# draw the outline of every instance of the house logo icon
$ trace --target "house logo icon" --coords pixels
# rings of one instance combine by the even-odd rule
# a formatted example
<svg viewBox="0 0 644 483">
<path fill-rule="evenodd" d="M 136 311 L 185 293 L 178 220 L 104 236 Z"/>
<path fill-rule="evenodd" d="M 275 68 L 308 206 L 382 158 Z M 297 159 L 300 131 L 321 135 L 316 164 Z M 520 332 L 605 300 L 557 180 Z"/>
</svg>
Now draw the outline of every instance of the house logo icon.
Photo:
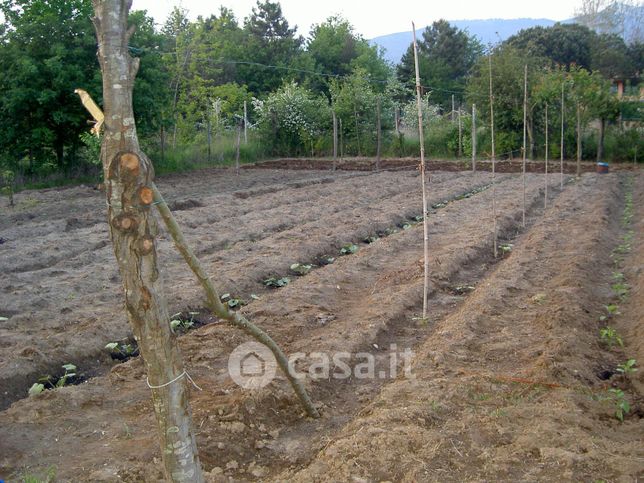
<svg viewBox="0 0 644 483">
<path fill-rule="evenodd" d="M 265 346 L 256 342 L 247 342 L 236 347 L 231 354 L 228 360 L 228 366 L 229 374 L 235 383 L 246 389 L 259 389 L 269 384 L 274 377 L 276 372 L 277 366 L 275 359 L 271 351 Z"/>
</svg>

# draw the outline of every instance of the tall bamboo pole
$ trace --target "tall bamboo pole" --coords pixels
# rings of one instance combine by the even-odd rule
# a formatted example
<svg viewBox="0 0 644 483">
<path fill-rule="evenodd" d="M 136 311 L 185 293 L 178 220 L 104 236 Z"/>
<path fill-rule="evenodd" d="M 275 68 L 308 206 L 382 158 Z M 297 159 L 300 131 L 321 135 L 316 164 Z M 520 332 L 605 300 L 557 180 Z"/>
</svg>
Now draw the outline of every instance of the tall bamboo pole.
<svg viewBox="0 0 644 483">
<path fill-rule="evenodd" d="M 560 150 L 560 189 L 563 189 L 564 169 L 564 106 L 564 94 L 565 84 L 562 80 L 561 91 L 561 127 Z"/>
<path fill-rule="evenodd" d="M 244 136 L 244 144 L 248 144 L 247 127 L 248 122 L 247 109 L 247 101 L 244 101 L 243 110 L 244 108 L 243 115 Z"/>
<path fill-rule="evenodd" d="M 428 235 L 427 204 L 425 170 L 425 152 L 424 143 L 423 120 L 419 66 L 417 49 L 416 32 L 414 23 L 412 23 L 415 69 L 416 81 L 416 92 L 418 115 L 419 141 L 420 143 L 420 170 L 422 193 L 423 215 L 424 264 L 424 278 L 422 319 L 427 322 L 427 310 L 429 277 L 429 258 Z"/>
<path fill-rule="evenodd" d="M 523 114 L 523 127 L 522 170 L 523 192 L 522 215 L 522 226 L 526 227 L 526 154 L 527 148 L 526 144 L 527 122 L 527 65 L 524 65 L 524 91 Z"/>
<path fill-rule="evenodd" d="M 239 164 L 240 156 L 240 152 L 241 134 L 242 128 L 241 124 L 238 124 L 237 131 L 236 145 L 235 166 L 236 176 L 239 176 L 240 172 L 240 162 Z"/>
<path fill-rule="evenodd" d="M 332 112 L 333 130 L 333 165 L 332 169 L 335 171 L 336 167 L 338 151 L 338 132 L 337 117 L 334 109 Z"/>
<path fill-rule="evenodd" d="M 477 147 L 476 132 L 476 104 L 472 104 L 472 136 L 471 134 L 472 139 L 472 169 L 475 173 L 476 169 L 476 151 Z"/>
<path fill-rule="evenodd" d="M 452 106 L 451 113 L 451 121 L 454 122 L 455 114 L 455 98 L 453 93 L 451 96 L 451 102 Z"/>
<path fill-rule="evenodd" d="M 581 151 L 582 149 L 581 130 L 581 110 L 579 101 L 577 101 L 576 108 L 577 122 L 576 126 L 577 134 L 577 151 L 576 176 L 580 177 L 581 173 L 581 159 L 582 155 Z"/>
<path fill-rule="evenodd" d="M 382 137 L 381 128 L 381 102 L 378 96 L 377 103 L 377 127 L 376 125 L 377 131 L 377 143 L 376 164 L 375 168 L 377 172 L 380 168 L 381 154 L 381 135 Z"/>
<path fill-rule="evenodd" d="M 462 125 L 461 112 L 461 108 L 459 104 L 459 109 L 457 114 L 458 118 L 458 154 L 459 160 L 462 156 Z"/>
<path fill-rule="evenodd" d="M 549 146 L 548 133 L 549 135 L 548 118 L 548 105 L 546 102 L 545 109 L 545 184 L 544 205 L 544 209 L 547 208 L 548 194 L 548 176 Z"/>
<path fill-rule="evenodd" d="M 494 119 L 494 103 L 492 79 L 492 72 L 491 51 L 488 57 L 489 71 L 489 94 L 490 108 L 491 138 L 492 160 L 492 199 L 493 221 L 493 234 L 494 256 L 496 258 L 498 257 L 497 240 L 497 227 L 496 204 L 496 183 L 495 166 L 496 162 L 495 153 Z"/>
<path fill-rule="evenodd" d="M 118 268 L 122 279 L 128 319 L 140 348 L 147 375 L 147 383 L 151 391 L 165 479 L 174 482 L 202 482 L 203 478 L 199 460 L 188 399 L 187 376 L 176 339 L 171 331 L 169 314 L 158 263 L 157 242 L 158 226 L 152 212 L 154 171 L 150 160 L 141 149 L 138 140 L 132 102 L 133 88 L 141 59 L 130 57 L 128 45 L 134 29 L 127 26 L 131 0 L 93 0 L 94 24 L 98 41 L 98 57 L 102 73 L 105 128 L 101 149 L 101 155 L 106 189 L 108 225 Z"/>
</svg>

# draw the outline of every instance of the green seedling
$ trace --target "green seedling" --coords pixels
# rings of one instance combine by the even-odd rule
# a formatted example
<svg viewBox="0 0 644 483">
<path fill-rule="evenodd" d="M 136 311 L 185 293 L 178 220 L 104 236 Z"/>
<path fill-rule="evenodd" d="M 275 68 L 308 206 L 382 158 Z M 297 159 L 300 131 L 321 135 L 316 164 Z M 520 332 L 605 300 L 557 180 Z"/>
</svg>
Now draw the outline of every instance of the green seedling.
<svg viewBox="0 0 644 483">
<path fill-rule="evenodd" d="M 321 265 L 328 265 L 334 263 L 335 259 L 335 257 L 330 256 L 326 255 L 322 255 L 318 260 L 318 261 L 320 264 Z"/>
<path fill-rule="evenodd" d="M 600 337 L 601 341 L 608 345 L 609 348 L 611 348 L 615 345 L 619 345 L 619 346 L 623 347 L 623 342 L 621 337 L 618 333 L 613 327 L 608 326 L 600 329 Z"/>
<path fill-rule="evenodd" d="M 499 247 L 502 253 L 508 253 L 512 251 L 514 245 L 510 243 L 505 243 L 507 244 L 501 244 Z"/>
<path fill-rule="evenodd" d="M 618 312 L 619 307 L 617 304 L 610 304 L 605 306 L 606 311 L 607 311 L 609 316 L 621 315 L 620 314 L 619 310 Z"/>
<path fill-rule="evenodd" d="M 247 303 L 240 298 L 239 298 L 231 296 L 232 295 L 228 293 L 224 293 L 220 298 L 222 302 L 230 308 L 235 308 L 235 307 L 239 308 Z"/>
<path fill-rule="evenodd" d="M 170 326 L 173 332 L 178 331 L 186 331 L 190 329 L 194 325 L 194 321 L 191 317 L 190 319 L 174 318 L 182 314 L 175 314 L 170 322 Z"/>
<path fill-rule="evenodd" d="M 626 362 L 617 366 L 616 371 L 624 375 L 625 376 L 632 373 L 637 372 L 638 369 L 635 367 L 637 363 L 638 362 L 634 359 L 628 359 Z"/>
<path fill-rule="evenodd" d="M 404 230 L 407 230 L 413 227 L 412 226 L 412 225 L 408 223 L 404 223 L 399 226 Z"/>
<path fill-rule="evenodd" d="M 439 209 L 444 207 L 448 205 L 449 202 L 447 200 L 431 205 L 432 210 L 433 209 Z"/>
<path fill-rule="evenodd" d="M 620 272 L 613 272 L 612 275 L 612 279 L 617 282 L 622 282 L 624 279 L 624 274 Z"/>
<path fill-rule="evenodd" d="M 342 255 L 346 255 L 353 254 L 357 252 L 359 248 L 358 246 L 352 243 L 351 243 L 344 245 L 340 250 L 340 254 Z"/>
<path fill-rule="evenodd" d="M 138 348 L 136 345 L 124 343 L 114 342 L 106 344 L 105 348 L 115 357 L 124 359 L 138 355 Z"/>
<path fill-rule="evenodd" d="M 612 387 L 609 391 L 609 399 L 614 402 L 615 412 L 615 416 L 619 421 L 624 422 L 624 416 L 630 412 L 630 404 L 626 399 L 623 391 Z"/>
<path fill-rule="evenodd" d="M 289 284 L 291 280 L 287 277 L 279 278 L 272 277 L 267 279 L 266 278 L 263 282 L 263 283 L 266 287 L 273 288 L 278 288 L 283 287 Z"/>
<path fill-rule="evenodd" d="M 302 276 L 307 274 L 312 270 L 313 266 L 313 265 L 309 264 L 305 264 L 295 263 L 290 266 L 290 270 L 298 275 Z"/>
<path fill-rule="evenodd" d="M 28 391 L 28 395 L 31 397 L 35 396 L 41 393 L 45 390 L 45 386 L 43 383 L 39 383 L 37 382 L 32 385 Z"/>
<path fill-rule="evenodd" d="M 612 289 L 616 296 L 617 296 L 623 301 L 625 300 L 628 294 L 628 285 L 627 285 L 623 283 L 616 283 L 611 286 Z"/>
<path fill-rule="evenodd" d="M 424 220 L 423 216 L 421 215 L 417 215 L 413 217 L 412 216 L 412 220 L 417 223 L 423 222 Z"/>
<path fill-rule="evenodd" d="M 379 240 L 379 237 L 374 235 L 370 236 L 368 236 L 363 239 L 363 242 L 369 244 L 373 243 L 378 240 Z"/>
</svg>

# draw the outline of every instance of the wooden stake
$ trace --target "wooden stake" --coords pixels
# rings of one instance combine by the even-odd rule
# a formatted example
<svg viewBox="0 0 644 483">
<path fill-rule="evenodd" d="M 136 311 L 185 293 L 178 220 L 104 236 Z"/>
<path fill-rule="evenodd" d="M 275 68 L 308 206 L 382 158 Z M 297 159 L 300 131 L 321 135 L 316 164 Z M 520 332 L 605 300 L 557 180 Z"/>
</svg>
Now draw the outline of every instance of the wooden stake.
<svg viewBox="0 0 644 483">
<path fill-rule="evenodd" d="M 492 160 L 492 188 L 493 228 L 493 234 L 494 256 L 496 258 L 498 257 L 497 240 L 497 227 L 496 204 L 496 188 L 495 163 L 496 165 L 495 150 L 494 123 L 494 102 L 492 80 L 492 71 L 491 52 L 488 57 L 489 69 L 489 93 L 491 124 L 491 138 Z"/>
<path fill-rule="evenodd" d="M 342 162 L 343 158 L 344 151 L 343 132 L 343 127 L 342 118 L 339 119 L 340 139 L 340 159 Z"/>
<path fill-rule="evenodd" d="M 476 131 L 476 106 L 474 103 L 472 106 L 472 132 L 471 136 L 472 144 L 472 171 L 476 172 L 476 152 L 477 148 Z"/>
<path fill-rule="evenodd" d="M 418 115 L 419 140 L 420 144 L 420 169 L 422 193 L 423 215 L 424 265 L 423 311 L 422 316 L 422 320 L 427 321 L 427 310 L 429 277 L 429 258 L 428 235 L 427 204 L 425 173 L 425 157 L 422 108 L 421 91 L 418 56 L 417 49 L 416 32 L 414 23 L 412 23 L 414 54 L 416 82 L 416 91 Z"/>
<path fill-rule="evenodd" d="M 333 163 L 332 170 L 336 172 L 336 167 L 338 151 L 338 132 L 337 117 L 334 109 L 332 112 L 333 132 Z"/>
<path fill-rule="evenodd" d="M 560 189 L 563 190 L 564 168 L 564 96 L 565 82 L 562 81 L 561 90 L 561 127 L 560 150 Z"/>
<path fill-rule="evenodd" d="M 241 133 L 242 127 L 240 122 L 237 129 L 236 147 L 235 164 L 236 176 L 239 176 L 240 172 L 240 163 L 239 165 L 240 153 Z"/>
<path fill-rule="evenodd" d="M 154 173 L 151 163 L 139 146 L 132 103 L 133 88 L 140 61 L 130 56 L 128 46 L 133 30 L 127 28 L 130 0 L 93 0 L 94 21 L 99 47 L 98 56 L 103 78 L 103 98 L 106 120 L 101 152 L 106 190 L 109 228 L 118 267 L 122 278 L 126 310 L 146 368 L 148 384 L 151 390 L 165 479 L 174 482 L 203 482 L 202 474 L 192 424 L 185 370 L 177 343 L 170 327 L 170 318 L 159 269 L 155 243 L 157 224 L 148 204 L 141 203 L 141 189 L 152 187 Z"/>
<path fill-rule="evenodd" d="M 454 94 L 452 94 L 451 99 L 452 104 L 451 115 L 451 121 L 454 122 L 455 112 L 455 101 Z"/>
<path fill-rule="evenodd" d="M 211 161 L 211 143 L 212 139 L 211 132 L 211 122 L 209 114 L 208 113 L 207 126 L 207 160 L 209 164 Z"/>
<path fill-rule="evenodd" d="M 461 113 L 461 109 L 459 105 L 459 109 L 457 114 L 458 118 L 458 158 L 460 159 L 462 156 L 462 126 Z"/>
<path fill-rule="evenodd" d="M 378 96 L 377 103 L 377 113 L 376 111 L 377 117 L 377 143 L 376 164 L 375 168 L 377 172 L 380 168 L 381 154 L 381 102 Z"/>
<path fill-rule="evenodd" d="M 527 122 L 527 65 L 524 65 L 524 92 L 523 115 L 523 125 L 522 170 L 523 192 L 522 217 L 522 226 L 526 227 L 526 153 L 526 144 Z"/>
<path fill-rule="evenodd" d="M 244 101 L 243 110 L 244 108 L 243 117 L 244 137 L 244 144 L 248 144 L 247 129 L 247 125 L 248 121 L 247 114 L 247 101 Z"/>
<path fill-rule="evenodd" d="M 581 152 L 582 148 L 581 131 L 581 110 L 579 101 L 578 100 L 576 105 L 577 125 L 577 158 L 576 175 L 578 178 L 581 174 L 581 158 L 582 154 Z"/>
<path fill-rule="evenodd" d="M 545 109 L 545 186 L 544 205 L 544 209 L 548 208 L 547 207 L 548 195 L 548 171 L 549 143 L 548 136 L 549 132 L 548 121 L 548 105 L 546 102 Z"/>
</svg>

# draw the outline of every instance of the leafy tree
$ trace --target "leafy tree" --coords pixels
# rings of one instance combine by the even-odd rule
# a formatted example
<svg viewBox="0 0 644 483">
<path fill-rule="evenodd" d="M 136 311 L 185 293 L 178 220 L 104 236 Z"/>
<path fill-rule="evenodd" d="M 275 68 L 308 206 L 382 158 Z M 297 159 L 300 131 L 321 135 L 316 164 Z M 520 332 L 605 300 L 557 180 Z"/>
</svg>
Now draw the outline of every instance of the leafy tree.
<svg viewBox="0 0 644 483">
<path fill-rule="evenodd" d="M 238 69 L 241 81 L 246 84 L 251 92 L 256 95 L 273 91 L 279 87 L 286 80 L 293 80 L 302 79 L 302 75 L 297 73 L 297 69 L 304 70 L 311 65 L 306 65 L 302 52 L 303 39 L 295 35 L 296 29 L 290 27 L 288 21 L 284 18 L 280 4 L 276 2 L 258 0 L 250 15 L 245 19 L 244 26 L 245 40 L 243 54 L 243 60 L 250 63 L 246 65 L 240 65 Z"/>
<path fill-rule="evenodd" d="M 551 27 L 544 27 L 538 26 L 523 30 L 507 39 L 506 44 L 522 51 L 528 55 L 550 60 L 554 64 L 567 66 L 574 65 L 587 69 L 591 69 L 593 57 L 593 45 L 596 40 L 596 36 L 594 32 L 585 26 L 576 24 L 562 24 L 558 23 Z"/>
<path fill-rule="evenodd" d="M 451 97 L 454 92 L 461 92 L 465 87 L 468 75 L 481 55 L 483 50 L 480 42 L 466 32 L 450 25 L 446 20 L 439 20 L 426 28 L 418 44 L 419 65 L 421 84 L 432 89 L 432 97 L 434 101 L 445 109 L 451 109 Z M 398 78 L 410 87 L 415 86 L 415 71 L 413 45 L 410 45 L 403 57 L 398 67 Z"/>
<path fill-rule="evenodd" d="M 350 76 L 340 80 L 333 80 L 330 84 L 330 89 L 332 101 L 332 106 L 336 113 L 338 119 L 342 121 L 343 136 L 347 143 L 347 150 L 359 155 L 364 155 L 367 144 L 373 147 L 376 134 L 376 114 L 378 95 L 372 87 L 372 83 L 369 74 L 363 69 L 358 68 Z M 389 110 L 385 107 L 385 111 Z"/>
<path fill-rule="evenodd" d="M 90 0 L 2 0 L 0 10 L 5 19 L 0 50 L 0 88 L 3 94 L 0 99 L 0 153 L 9 167 L 16 167 L 21 159 L 28 158 L 28 171 L 46 168 L 57 169 L 67 168 L 80 144 L 79 134 L 87 130 L 86 115 L 73 89 L 80 87 L 95 95 L 101 90 L 96 57 L 96 42 L 92 34 L 93 29 L 91 24 L 92 8 Z"/>
<path fill-rule="evenodd" d="M 322 73 L 325 77 L 314 79 L 314 86 L 328 93 L 328 79 L 325 75 L 334 76 L 348 76 L 357 68 L 363 69 L 374 79 L 384 80 L 389 76 L 390 68 L 377 46 L 373 46 L 361 36 L 355 32 L 351 24 L 344 18 L 337 16 L 332 16 L 322 23 L 313 26 L 307 46 L 307 51 L 314 63 L 316 71 Z"/>
<path fill-rule="evenodd" d="M 265 100 L 253 99 L 253 106 L 257 116 L 260 133 L 264 142 L 271 146 L 271 152 L 276 155 L 313 154 L 322 146 L 324 133 L 328 131 L 331 115 L 330 109 L 325 98 L 321 96 L 317 96 L 309 90 L 293 82 L 285 85 L 270 95 Z"/>
</svg>

